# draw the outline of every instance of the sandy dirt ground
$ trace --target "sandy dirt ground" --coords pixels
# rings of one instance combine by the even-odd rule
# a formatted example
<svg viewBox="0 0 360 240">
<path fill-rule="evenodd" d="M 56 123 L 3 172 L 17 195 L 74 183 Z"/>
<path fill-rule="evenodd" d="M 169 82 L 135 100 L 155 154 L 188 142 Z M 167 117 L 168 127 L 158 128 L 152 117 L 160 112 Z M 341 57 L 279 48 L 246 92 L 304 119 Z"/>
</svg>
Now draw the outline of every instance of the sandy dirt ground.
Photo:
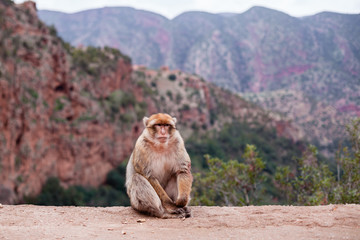
<svg viewBox="0 0 360 240">
<path fill-rule="evenodd" d="M 186 219 L 159 219 L 140 214 L 128 207 L 66 207 L 19 205 L 2 205 L 0 209 L 0 239 L 142 239 L 269 239 L 360 239 L 360 205 L 333 205 L 310 207 L 286 206 L 260 206 L 238 207 L 191 207 L 193 216 Z"/>
</svg>

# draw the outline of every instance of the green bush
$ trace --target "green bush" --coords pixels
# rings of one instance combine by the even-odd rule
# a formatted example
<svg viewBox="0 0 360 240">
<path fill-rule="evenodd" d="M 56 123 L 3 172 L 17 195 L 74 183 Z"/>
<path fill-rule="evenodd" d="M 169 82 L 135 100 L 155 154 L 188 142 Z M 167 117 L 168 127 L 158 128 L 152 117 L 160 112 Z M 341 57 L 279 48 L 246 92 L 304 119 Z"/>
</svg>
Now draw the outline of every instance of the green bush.
<svg viewBox="0 0 360 240">
<path fill-rule="evenodd" d="M 107 47 L 102 48 L 98 47 L 93 47 L 89 46 L 84 51 L 83 49 L 71 48 L 70 51 L 74 65 L 80 68 L 84 72 L 95 77 L 95 80 L 101 76 L 102 72 L 106 72 L 109 69 L 113 71 L 117 69 L 117 63 L 120 58 L 126 62 L 131 63 L 131 59 L 127 56 L 123 55 L 119 50 L 113 48 Z"/>
<path fill-rule="evenodd" d="M 338 166 L 337 181 L 337 185 L 335 190 L 334 199 L 335 203 L 360 203 L 360 118 L 356 118 L 358 119 L 353 120 L 351 124 L 347 125 L 347 130 L 351 144 L 351 148 L 346 147 L 341 150 L 339 150 L 336 157 Z"/>
<path fill-rule="evenodd" d="M 313 146 L 309 146 L 308 150 L 304 152 L 303 156 L 299 158 L 296 173 L 291 172 L 289 166 L 283 167 L 279 166 L 275 174 L 275 184 L 285 196 L 286 200 L 288 204 L 311 205 L 316 205 L 328 203 L 333 199 L 331 192 L 335 185 L 335 179 L 333 175 L 326 164 L 319 163 L 317 156 L 317 149 Z"/>
<path fill-rule="evenodd" d="M 167 90 L 166 94 L 172 102 L 173 99 L 173 95 L 171 91 L 169 90 Z"/>
<path fill-rule="evenodd" d="M 348 203 L 360 203 L 360 117 L 352 122 L 353 123 L 346 127 L 352 144 L 351 150 L 346 147 L 338 151 L 336 158 L 338 164 L 336 178 L 334 173 L 330 171 L 328 165 L 320 163 L 317 154 L 317 149 L 311 145 L 308 149 L 298 161 L 296 170 L 291 170 L 290 166 L 284 166 L 278 167 L 275 176 L 275 184 L 280 191 L 284 194 L 288 204 L 313 205 L 333 203 L 339 203 L 343 204 Z"/>
<path fill-rule="evenodd" d="M 259 191 L 258 186 L 265 178 L 260 174 L 263 171 L 265 164 L 259 156 L 255 146 L 251 145 L 246 145 L 245 151 L 243 155 L 244 164 L 234 160 L 224 162 L 218 158 L 211 158 L 208 154 L 205 157 L 209 166 L 209 170 L 195 175 L 193 191 L 194 196 L 191 204 L 200 205 L 209 205 L 232 206 L 243 206 L 257 203 L 257 191 Z"/>
<path fill-rule="evenodd" d="M 169 80 L 171 81 L 175 81 L 177 77 L 176 76 L 175 74 L 170 74 L 168 77 Z"/>
<path fill-rule="evenodd" d="M 64 108 L 65 104 L 61 101 L 61 98 L 57 98 L 55 101 L 54 107 L 54 111 L 60 111 Z"/>
<path fill-rule="evenodd" d="M 41 205 L 64 206 L 68 206 L 72 205 L 77 206 L 129 206 L 130 204 L 126 193 L 125 184 L 125 171 L 126 167 L 125 164 L 121 164 L 120 166 L 110 172 L 107 176 L 105 184 L 97 188 L 91 187 L 75 186 L 71 186 L 65 190 L 60 184 L 60 180 L 54 177 L 49 178 L 43 187 L 41 193 L 35 197 L 25 197 L 25 202 L 27 203 Z"/>
<path fill-rule="evenodd" d="M 55 37 L 59 36 L 58 35 L 57 30 L 54 25 L 50 25 L 52 26 L 48 26 L 48 27 L 50 34 L 51 35 Z"/>
<path fill-rule="evenodd" d="M 215 131 L 204 133 L 200 137 L 198 133 L 191 136 L 185 143 L 190 156 L 195 167 L 206 168 L 208 164 L 204 160 L 203 156 L 207 154 L 222 159 L 230 159 L 239 160 L 243 149 L 249 144 L 257 146 L 261 158 L 268 163 L 266 167 L 266 171 L 272 174 L 275 173 L 276 165 L 288 163 L 295 167 L 296 162 L 291 159 L 301 156 L 301 149 L 303 146 L 303 142 L 293 143 L 291 140 L 283 138 L 277 136 L 275 129 L 267 129 L 260 126 L 250 126 L 244 122 L 232 122 L 234 123 L 225 124 L 219 132 Z"/>
</svg>

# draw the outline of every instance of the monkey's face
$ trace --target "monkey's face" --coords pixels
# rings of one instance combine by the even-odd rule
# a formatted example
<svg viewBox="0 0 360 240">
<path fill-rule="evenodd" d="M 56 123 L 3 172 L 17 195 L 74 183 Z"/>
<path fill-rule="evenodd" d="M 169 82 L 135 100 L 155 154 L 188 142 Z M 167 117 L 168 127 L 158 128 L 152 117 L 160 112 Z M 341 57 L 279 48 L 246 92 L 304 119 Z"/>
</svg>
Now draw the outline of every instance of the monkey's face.
<svg viewBox="0 0 360 240">
<path fill-rule="evenodd" d="M 171 125 L 169 124 L 154 124 L 153 129 L 154 127 L 155 133 L 155 137 L 159 142 L 163 143 L 167 142 L 170 136 Z"/>
<path fill-rule="evenodd" d="M 145 126 L 153 139 L 154 140 L 160 143 L 167 143 L 171 137 L 172 137 L 176 130 L 175 124 L 176 122 L 176 118 L 171 117 L 170 115 L 166 114 L 158 113 L 160 114 L 155 114 L 150 117 L 151 118 L 144 117 L 143 121 Z"/>
</svg>

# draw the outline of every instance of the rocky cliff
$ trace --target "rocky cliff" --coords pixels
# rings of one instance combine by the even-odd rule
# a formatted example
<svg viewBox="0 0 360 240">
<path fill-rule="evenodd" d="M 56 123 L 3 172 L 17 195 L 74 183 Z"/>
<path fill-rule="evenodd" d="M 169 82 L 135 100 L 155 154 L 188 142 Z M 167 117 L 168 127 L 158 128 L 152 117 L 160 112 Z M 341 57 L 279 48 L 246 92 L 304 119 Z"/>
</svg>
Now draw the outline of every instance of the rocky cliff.
<svg viewBox="0 0 360 240">
<path fill-rule="evenodd" d="M 31 2 L 16 5 L 11 1 L 0 0 L 0 200 L 3 204 L 19 202 L 25 196 L 36 195 L 49 177 L 56 176 L 64 187 L 71 185 L 96 186 L 104 182 L 107 173 L 130 155 L 134 142 L 142 130 L 142 117 L 158 112 L 167 112 L 179 118 L 180 131 L 186 139 L 193 134 L 221 128 L 223 124 L 235 121 L 248 122 L 250 127 L 253 122 L 262 124 L 267 128 L 274 128 L 278 130 L 278 135 L 297 141 L 302 137 L 296 128 L 276 114 L 268 113 L 228 91 L 205 82 L 201 77 L 166 68 L 154 70 L 139 66 L 131 66 L 131 59 L 113 48 L 74 48 L 58 37 L 55 28 L 49 28 L 38 19 L 35 3 Z"/>
<path fill-rule="evenodd" d="M 109 170 L 118 164 L 128 155 L 133 143 L 133 139 L 136 134 L 131 128 L 125 129 L 120 133 L 116 131 L 116 126 L 107 122 L 99 102 L 88 97 L 85 93 L 89 92 L 95 97 L 107 97 L 114 89 L 132 87 L 129 83 L 132 69 L 130 62 L 118 56 L 109 55 L 113 60 L 114 71 L 105 71 L 107 67 L 101 67 L 104 71 L 96 81 L 88 75 L 79 75 L 77 67 L 73 65 L 73 60 L 63 45 L 62 41 L 47 28 L 37 17 L 35 4 L 27 1 L 23 4 L 6 6 L 3 0 L 0 4 L 1 31 L 0 92 L 0 136 L 1 140 L 0 155 L 0 202 L 14 202 L 23 196 L 39 192 L 42 185 L 49 176 L 58 176 L 64 184 L 73 184 L 96 185 L 101 183 Z"/>
</svg>

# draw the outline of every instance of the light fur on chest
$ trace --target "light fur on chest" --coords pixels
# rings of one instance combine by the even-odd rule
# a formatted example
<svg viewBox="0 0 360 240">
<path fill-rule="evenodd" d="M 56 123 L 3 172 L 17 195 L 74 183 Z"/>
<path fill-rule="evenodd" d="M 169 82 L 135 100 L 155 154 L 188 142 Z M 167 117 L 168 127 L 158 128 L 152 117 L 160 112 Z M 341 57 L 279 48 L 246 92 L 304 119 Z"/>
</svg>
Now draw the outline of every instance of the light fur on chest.
<svg viewBox="0 0 360 240">
<path fill-rule="evenodd" d="M 173 175 L 177 172 L 179 168 L 179 164 L 177 160 L 176 159 L 176 155 L 172 153 L 160 153 L 162 154 L 156 153 L 152 153 L 152 155 L 151 159 L 154 159 L 149 163 L 150 165 L 150 169 L 152 169 L 152 175 L 159 181 L 162 186 L 166 184 L 172 175 Z"/>
</svg>

